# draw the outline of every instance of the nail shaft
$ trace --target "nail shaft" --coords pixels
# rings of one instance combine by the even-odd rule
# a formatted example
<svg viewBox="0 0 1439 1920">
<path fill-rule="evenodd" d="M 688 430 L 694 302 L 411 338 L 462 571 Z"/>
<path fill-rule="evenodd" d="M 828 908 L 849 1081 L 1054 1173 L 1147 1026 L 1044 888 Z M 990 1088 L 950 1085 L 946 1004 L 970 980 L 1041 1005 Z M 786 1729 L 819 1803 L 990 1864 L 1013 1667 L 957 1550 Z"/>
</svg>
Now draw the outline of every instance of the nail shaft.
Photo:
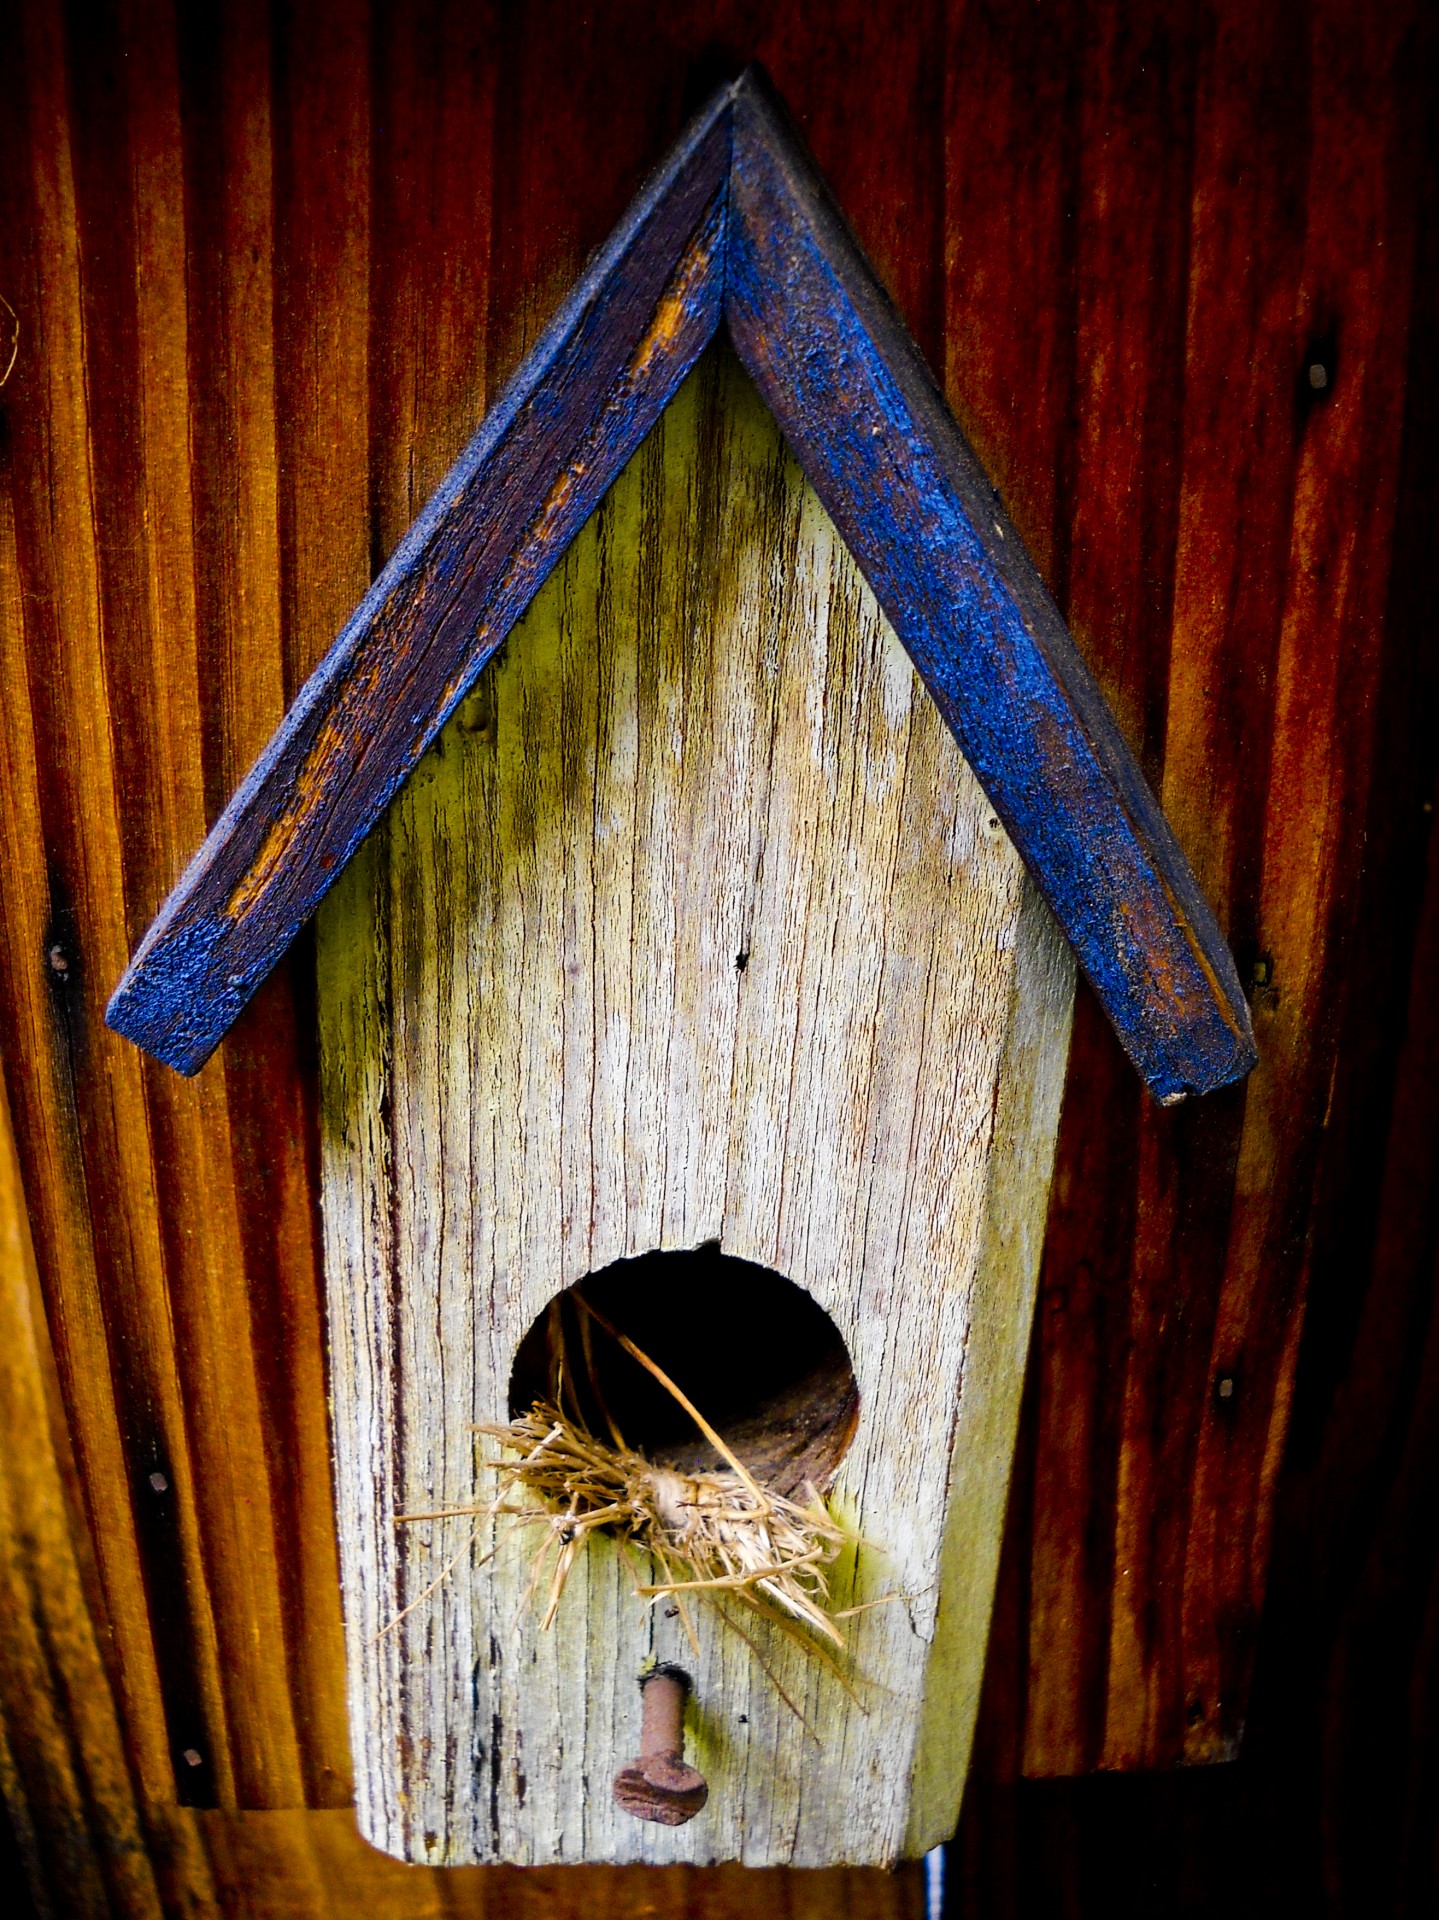
<svg viewBox="0 0 1439 1920">
<path fill-rule="evenodd" d="M 639 1756 L 617 1773 L 612 1790 L 616 1803 L 635 1818 L 672 1826 L 683 1824 L 700 1811 L 708 1797 L 708 1787 L 702 1775 L 683 1761 L 683 1714 L 691 1683 L 688 1674 L 676 1666 L 661 1666 L 642 1679 L 642 1720 Z"/>
</svg>

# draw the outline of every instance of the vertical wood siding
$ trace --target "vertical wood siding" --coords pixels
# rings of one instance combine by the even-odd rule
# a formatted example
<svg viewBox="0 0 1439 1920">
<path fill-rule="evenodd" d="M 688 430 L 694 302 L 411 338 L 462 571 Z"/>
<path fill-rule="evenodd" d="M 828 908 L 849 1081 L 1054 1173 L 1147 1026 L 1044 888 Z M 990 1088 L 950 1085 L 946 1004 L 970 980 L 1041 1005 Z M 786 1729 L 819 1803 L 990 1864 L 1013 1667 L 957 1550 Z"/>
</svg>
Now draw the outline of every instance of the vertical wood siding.
<svg viewBox="0 0 1439 1920">
<path fill-rule="evenodd" d="M 1248 1085 L 1172 1115 L 1149 1108 L 1087 996 L 1078 1009 L 1000 1630 L 991 1662 L 992 1763 L 1043 1775 L 1231 1754 L 1244 1721 L 1326 1144 L 1358 965 L 1366 814 L 1391 787 L 1377 694 L 1416 638 L 1413 592 L 1387 620 L 1412 321 L 1429 30 L 1416 6 L 1072 3 L 1046 16 L 997 0 L 904 8 L 604 5 L 185 7 L 133 0 L 100 7 L 0 5 L 0 291 L 19 315 L 20 355 L 0 398 L 0 1044 L 54 1360 L 77 1470 L 98 1639 L 139 1804 L 339 1809 L 350 1791 L 318 1287 L 312 961 L 296 955 L 193 1086 L 149 1067 L 99 1020 L 122 964 L 237 778 L 555 301 L 708 87 L 753 56 L 767 64 L 1070 620 L 1227 928 L 1251 986 L 1262 1064 Z"/>
</svg>

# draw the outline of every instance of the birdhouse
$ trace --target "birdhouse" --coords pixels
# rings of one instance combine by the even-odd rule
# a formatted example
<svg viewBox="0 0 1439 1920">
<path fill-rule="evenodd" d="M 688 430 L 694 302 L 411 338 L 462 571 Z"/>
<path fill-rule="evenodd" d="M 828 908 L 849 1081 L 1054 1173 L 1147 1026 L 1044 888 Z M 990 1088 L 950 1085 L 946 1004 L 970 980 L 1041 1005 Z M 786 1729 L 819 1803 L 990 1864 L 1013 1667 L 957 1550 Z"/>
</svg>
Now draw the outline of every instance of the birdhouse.
<svg viewBox="0 0 1439 1920">
<path fill-rule="evenodd" d="M 1141 1076 L 1166 1103 L 1240 1077 L 1255 1059 L 1244 1000 L 1215 920 L 1001 505 L 776 102 L 749 76 L 715 98 L 625 215 L 313 676 L 152 927 L 110 1005 L 111 1024 L 184 1073 L 197 1071 L 300 926 L 317 911 L 321 1124 L 333 1431 L 358 1819 L 374 1844 L 409 1861 L 890 1863 L 953 1832 L 974 1725 L 1046 1209 L 1077 958 Z"/>
</svg>

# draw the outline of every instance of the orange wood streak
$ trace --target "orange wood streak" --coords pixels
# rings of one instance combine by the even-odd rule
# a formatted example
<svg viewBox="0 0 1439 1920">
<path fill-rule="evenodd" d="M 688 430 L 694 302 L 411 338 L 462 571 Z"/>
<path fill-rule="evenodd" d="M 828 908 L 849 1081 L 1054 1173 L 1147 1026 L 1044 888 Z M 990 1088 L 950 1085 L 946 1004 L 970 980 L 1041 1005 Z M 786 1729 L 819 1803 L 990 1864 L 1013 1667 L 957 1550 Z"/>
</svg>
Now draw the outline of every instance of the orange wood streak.
<svg viewBox="0 0 1439 1920">
<path fill-rule="evenodd" d="M 282 872 L 293 845 L 326 803 L 334 804 L 330 785 L 332 766 L 344 767 L 351 755 L 354 735 L 351 711 L 363 712 L 382 679 L 385 664 L 383 656 L 392 637 L 385 633 L 368 648 L 369 659 L 356 670 L 347 687 L 344 708 L 329 717 L 317 733 L 293 782 L 293 797 L 286 812 L 270 825 L 251 865 L 227 899 L 224 911 L 232 921 L 245 916 Z"/>
<path fill-rule="evenodd" d="M 126 904 L 132 911 L 160 898 L 205 828 L 194 586 L 196 560 L 189 413 L 189 322 L 178 61 L 174 20 L 164 8 L 148 5 L 121 22 L 117 52 L 127 81 L 123 103 L 129 144 L 136 357 L 132 405 L 142 460 L 139 498 L 108 503 L 108 514 L 139 578 L 102 566 L 101 578 L 113 605 L 126 595 L 130 609 L 129 649 L 105 662 L 111 702 L 145 750 L 126 771 L 130 812 L 149 824 L 151 840 L 131 847 Z M 239 1804 L 300 1804 L 304 1792 L 297 1725 L 282 1655 L 285 1637 L 256 1350 L 243 1254 L 225 1077 L 222 1071 L 186 1087 L 151 1072 L 145 1082 L 149 1129 L 157 1157 L 193 1207 L 200 1231 L 162 1233 L 167 1303 L 177 1337 L 176 1382 L 191 1413 L 187 1428 L 212 1605 L 235 1795 Z"/>
<path fill-rule="evenodd" d="M 84 1546 L 76 1538 L 65 1484 L 74 1472 L 54 1370 L 7 1100 L 0 1086 L 0 1425 L 13 1442 L 0 1451 L 0 1774 L 12 1822 L 35 1879 L 51 1888 L 67 1913 L 124 1916 L 126 1920 L 158 1920 L 162 1908 L 141 1825 L 117 1704 L 98 1642 L 83 1570 Z"/>
<path fill-rule="evenodd" d="M 687 253 L 658 304 L 654 318 L 638 345 L 627 370 L 626 379 L 633 385 L 640 386 L 655 360 L 671 353 L 689 313 L 689 304 L 701 289 L 709 272 L 714 252 L 713 241 L 701 238 Z M 537 524 L 542 525 L 549 516 L 549 509 Z"/>
</svg>

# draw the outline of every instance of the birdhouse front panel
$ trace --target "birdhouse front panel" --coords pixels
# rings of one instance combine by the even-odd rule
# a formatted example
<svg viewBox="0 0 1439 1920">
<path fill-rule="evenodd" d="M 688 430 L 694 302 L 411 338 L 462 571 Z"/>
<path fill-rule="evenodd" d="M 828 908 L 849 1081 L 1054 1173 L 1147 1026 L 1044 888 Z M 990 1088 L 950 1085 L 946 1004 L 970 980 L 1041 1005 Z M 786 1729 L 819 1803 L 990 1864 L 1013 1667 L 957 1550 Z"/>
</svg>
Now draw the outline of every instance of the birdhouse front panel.
<svg viewBox="0 0 1439 1920">
<path fill-rule="evenodd" d="M 415 1861 L 880 1863 L 925 1849 L 953 1831 L 974 1721 L 1039 1253 L 1072 1001 L 1073 959 L 1003 828 L 775 424 L 727 348 L 702 359 L 327 900 L 318 920 L 326 1260 L 351 1729 L 362 1831 L 384 1850 Z M 791 1631 L 723 1586 L 681 1588 L 676 1568 L 616 1527 L 569 1539 L 503 1481 L 501 1429 L 538 1397 L 588 1393 L 593 1427 L 683 1477 L 725 1462 L 614 1337 L 658 1364 L 737 1455 L 845 1528 L 826 1568 L 832 1635 Z M 612 1778 L 641 1747 L 641 1670 L 653 1660 L 691 1675 L 685 1758 L 709 1783 L 703 1811 L 675 1827 L 632 1817 L 611 1796 Z"/>
</svg>

